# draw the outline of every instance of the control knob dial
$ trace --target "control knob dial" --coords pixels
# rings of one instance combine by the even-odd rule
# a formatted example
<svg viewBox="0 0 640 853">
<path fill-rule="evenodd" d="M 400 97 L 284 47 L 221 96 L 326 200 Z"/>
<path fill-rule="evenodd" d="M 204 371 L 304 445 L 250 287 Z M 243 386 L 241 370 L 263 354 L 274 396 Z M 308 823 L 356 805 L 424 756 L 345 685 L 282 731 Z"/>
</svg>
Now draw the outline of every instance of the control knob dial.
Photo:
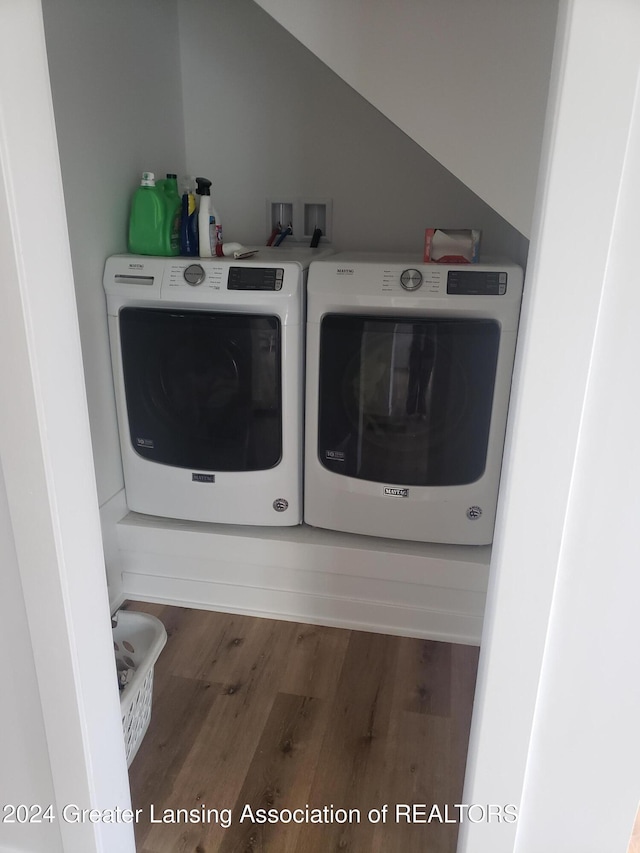
<svg viewBox="0 0 640 853">
<path fill-rule="evenodd" d="M 423 281 L 422 273 L 416 269 L 406 269 L 401 273 L 400 280 L 401 286 L 408 291 L 415 291 L 422 285 Z"/>
<path fill-rule="evenodd" d="M 200 264 L 190 264 L 184 271 L 183 275 L 186 282 L 192 286 L 198 286 L 205 280 L 205 272 L 203 268 Z"/>
</svg>

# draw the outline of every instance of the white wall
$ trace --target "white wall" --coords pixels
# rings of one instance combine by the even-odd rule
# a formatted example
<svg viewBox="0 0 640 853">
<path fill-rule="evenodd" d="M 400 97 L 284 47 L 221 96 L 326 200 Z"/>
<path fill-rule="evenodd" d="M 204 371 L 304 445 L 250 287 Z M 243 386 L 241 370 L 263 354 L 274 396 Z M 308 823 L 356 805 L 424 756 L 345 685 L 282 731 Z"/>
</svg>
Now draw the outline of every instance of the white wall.
<svg viewBox="0 0 640 853">
<path fill-rule="evenodd" d="M 637 570 L 640 460 L 637 448 L 640 401 L 637 392 L 638 335 L 633 323 L 640 307 L 637 283 L 638 184 L 640 165 L 640 101 L 637 88 L 640 68 L 640 6 L 631 0 L 563 2 L 535 230 L 532 241 L 504 473 L 486 610 L 464 802 L 516 802 L 522 814 L 518 825 L 464 825 L 459 853 L 538 853 L 542 850 L 582 853 L 625 850 L 640 795 L 640 767 L 637 603 L 640 597 L 640 575 Z"/>
<path fill-rule="evenodd" d="M 640 339 L 636 322 L 640 314 L 640 292 L 637 274 L 637 242 L 640 224 L 637 189 L 640 185 L 640 89 L 634 92 L 634 71 L 640 83 L 640 7 L 629 2 L 622 22 L 612 9 L 615 23 L 625 22 L 625 37 L 616 36 L 618 50 L 629 51 L 629 60 L 621 60 L 627 77 L 615 87 L 625 112 L 633 105 L 634 111 L 609 253 L 561 552 L 522 801 L 524 813 L 516 849 L 520 853 L 536 853 L 541 849 L 573 849 L 585 853 L 626 849 L 640 795 L 640 693 L 638 631 L 638 603 L 640 599 L 640 574 L 638 570 L 638 542 L 640 451 L 637 428 L 640 421 L 637 370 L 640 359 Z M 579 21 L 602 51 L 604 44 L 613 47 L 613 27 L 604 33 L 591 22 Z M 585 827 L 577 838 L 575 823 Z M 544 824 L 534 816 L 545 814 Z"/>
<path fill-rule="evenodd" d="M 178 47 L 176 0 L 108 0 L 43 0 L 46 40 L 70 238 L 99 498 L 101 505 L 123 488 L 112 384 L 102 274 L 106 256 L 125 251 L 130 198 L 142 171 L 149 169 L 163 175 L 168 171 L 180 173 L 184 170 L 184 144 Z"/>
<path fill-rule="evenodd" d="M 640 358 L 640 343 L 634 321 L 640 314 L 640 292 L 629 270 L 636 266 L 635 248 L 640 221 L 636 193 L 629 188 L 620 205 L 620 220 L 606 282 L 579 451 L 572 486 L 573 497 L 567 522 L 547 644 L 551 652 L 545 658 L 523 799 L 522 853 L 533 853 L 552 844 L 576 845 L 567 815 L 607 814 L 607 820 L 592 822 L 579 850 L 589 853 L 610 849 L 625 849 L 640 796 L 640 746 L 638 742 L 638 711 L 640 704 L 637 644 L 630 641 L 629 628 L 637 627 L 640 586 L 637 570 L 637 536 L 640 501 L 635 477 L 629 473 L 640 471 L 637 428 L 640 418 L 638 400 L 619 365 L 637 365 Z M 579 776 L 569 788 L 559 782 L 549 785 L 548 760 L 553 755 L 557 781 L 577 772 Z M 628 182 L 640 187 L 640 157 L 629 167 Z M 640 118 L 638 114 L 632 144 L 640 151 Z M 603 615 L 614 620 L 603 637 Z M 543 812 L 547 816 L 543 827 L 532 816 Z M 627 694 L 623 702 L 617 697 L 621 684 Z"/>
<path fill-rule="evenodd" d="M 414 0 L 363 0 L 345 3 L 341 0 L 257 0 L 258 4 L 370 102 L 527 237 L 530 232 L 556 18 L 557 0 L 429 0 L 425 3 Z"/>
<path fill-rule="evenodd" d="M 261 245 L 267 238 L 266 199 L 280 196 L 333 199 L 333 241 L 340 249 L 413 251 L 421 258 L 425 227 L 480 227 L 483 231 L 483 252 L 525 259 L 528 242 L 477 196 L 333 72 L 251 0 L 179 0 L 179 14 L 187 163 L 190 173 L 211 177 L 215 203 L 221 215 L 226 239 Z M 407 86 L 400 66 L 375 71 L 375 80 L 402 94 Z M 414 101 L 411 108 L 414 115 L 426 114 Z M 547 74 L 544 53 L 537 61 Z M 306 10 L 311 24 L 316 20 L 311 10 Z"/>
<path fill-rule="evenodd" d="M 0 646 L 3 650 L 2 701 L 0 705 L 0 805 L 11 803 L 35 803 L 47 805 L 54 802 L 54 791 L 30 635 L 27 627 L 26 614 L 2 470 L 0 465 L 0 600 L 10 605 L 4 607 L 0 625 Z M 0 824 L 0 845 L 11 845 L 15 850 L 43 853 L 62 853 L 62 844 L 57 823 L 27 824 Z"/>
</svg>

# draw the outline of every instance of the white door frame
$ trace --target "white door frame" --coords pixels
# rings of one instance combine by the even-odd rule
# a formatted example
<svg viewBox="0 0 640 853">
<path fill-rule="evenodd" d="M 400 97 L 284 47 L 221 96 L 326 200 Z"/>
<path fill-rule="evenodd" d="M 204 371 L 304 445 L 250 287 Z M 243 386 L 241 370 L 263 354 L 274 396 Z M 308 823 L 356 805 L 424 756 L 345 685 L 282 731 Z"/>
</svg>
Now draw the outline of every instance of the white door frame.
<svg viewBox="0 0 640 853">
<path fill-rule="evenodd" d="M 2 0 L 0 7 L 0 395 L 0 453 L 44 719 L 59 827 L 65 853 L 132 853 L 135 849 L 131 824 L 63 820 L 61 811 L 68 803 L 99 810 L 131 807 L 120 716 L 98 507 L 92 457 L 70 253 L 48 71 L 40 0 Z"/>
<path fill-rule="evenodd" d="M 463 802 L 519 806 L 518 823 L 463 823 L 458 853 L 538 853 L 542 850 L 582 853 L 625 850 L 640 795 L 640 699 L 637 616 L 629 608 L 640 599 L 637 543 L 640 465 L 634 431 L 640 420 L 637 330 L 640 302 L 638 267 L 640 141 L 638 83 L 640 67 L 640 7 L 635 0 L 562 0 L 520 333 Z M 636 319 L 630 335 L 628 318 Z"/>
</svg>

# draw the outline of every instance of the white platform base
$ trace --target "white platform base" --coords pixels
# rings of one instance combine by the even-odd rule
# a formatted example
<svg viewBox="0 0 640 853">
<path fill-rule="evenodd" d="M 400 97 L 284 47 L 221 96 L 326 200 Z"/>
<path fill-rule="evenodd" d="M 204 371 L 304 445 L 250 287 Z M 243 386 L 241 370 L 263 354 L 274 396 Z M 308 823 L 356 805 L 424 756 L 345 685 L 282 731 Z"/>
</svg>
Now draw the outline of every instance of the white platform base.
<svg viewBox="0 0 640 853">
<path fill-rule="evenodd" d="M 477 645 L 480 641 L 491 547 L 433 545 L 330 532 L 303 525 L 295 528 L 261 528 L 178 521 L 129 513 L 116 525 L 123 572 L 123 593 L 126 598 L 362 630 Z"/>
<path fill-rule="evenodd" d="M 102 532 L 102 537 L 110 607 L 112 614 L 125 601 L 122 586 L 122 569 L 117 536 L 117 524 L 128 512 L 124 489 L 121 490 L 100 506 L 100 517 Z"/>
</svg>

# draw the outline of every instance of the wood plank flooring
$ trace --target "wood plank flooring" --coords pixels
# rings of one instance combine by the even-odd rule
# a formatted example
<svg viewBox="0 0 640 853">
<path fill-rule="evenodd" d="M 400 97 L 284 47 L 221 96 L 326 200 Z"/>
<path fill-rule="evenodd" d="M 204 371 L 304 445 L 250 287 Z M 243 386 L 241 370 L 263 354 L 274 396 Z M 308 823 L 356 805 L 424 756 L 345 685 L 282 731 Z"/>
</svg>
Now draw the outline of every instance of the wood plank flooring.
<svg viewBox="0 0 640 853">
<path fill-rule="evenodd" d="M 396 819 L 396 804 L 437 804 L 444 813 L 444 805 L 460 802 L 479 649 L 473 647 L 174 607 L 132 602 L 126 606 L 157 615 L 167 628 L 168 642 L 155 667 L 154 703 L 150 728 L 130 769 L 133 808 L 142 810 L 135 830 L 138 853 L 424 853 L 455 853 L 457 824 L 434 821 L 420 824 Z M 277 810 L 278 822 L 256 823 L 257 809 Z M 303 823 L 287 822 L 288 810 L 308 808 L 323 811 L 297 814 Z M 388 805 L 387 819 L 376 822 L 378 811 Z M 191 816 L 177 810 L 195 810 Z"/>
</svg>

